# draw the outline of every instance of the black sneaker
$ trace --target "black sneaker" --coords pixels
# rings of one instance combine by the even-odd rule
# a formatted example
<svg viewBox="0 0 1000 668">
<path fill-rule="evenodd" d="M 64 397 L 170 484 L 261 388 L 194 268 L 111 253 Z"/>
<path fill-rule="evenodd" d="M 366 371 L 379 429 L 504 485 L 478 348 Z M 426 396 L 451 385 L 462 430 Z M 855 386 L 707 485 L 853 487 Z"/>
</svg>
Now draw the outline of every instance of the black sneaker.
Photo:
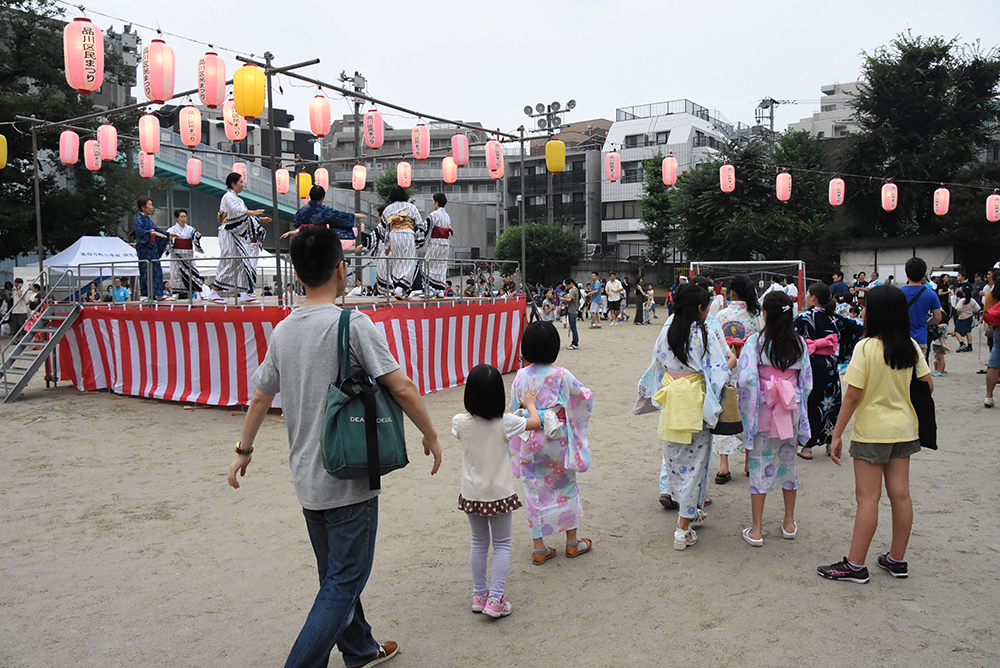
<svg viewBox="0 0 1000 668">
<path fill-rule="evenodd" d="M 908 574 L 907 561 L 895 562 L 890 562 L 888 558 L 888 553 L 879 555 L 877 559 L 877 565 L 891 574 L 895 578 L 907 578 Z"/>
<path fill-rule="evenodd" d="M 842 561 L 828 566 L 822 566 L 817 568 L 818 575 L 830 580 L 847 581 L 861 584 L 868 583 L 870 579 L 867 567 L 863 567 L 859 570 L 852 568 L 845 557 Z"/>
</svg>

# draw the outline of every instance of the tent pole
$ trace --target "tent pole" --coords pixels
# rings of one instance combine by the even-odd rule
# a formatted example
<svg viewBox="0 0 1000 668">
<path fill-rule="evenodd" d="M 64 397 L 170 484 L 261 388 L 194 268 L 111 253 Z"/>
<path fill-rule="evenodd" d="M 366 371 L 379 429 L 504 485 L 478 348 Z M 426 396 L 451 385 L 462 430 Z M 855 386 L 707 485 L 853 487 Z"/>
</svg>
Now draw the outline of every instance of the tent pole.
<svg viewBox="0 0 1000 668">
<path fill-rule="evenodd" d="M 36 126 L 32 126 L 31 130 L 33 170 L 33 181 L 35 212 L 36 226 L 36 235 L 39 275 L 41 275 L 43 271 L 44 252 L 42 238 L 42 228 L 40 204 L 40 181 Z"/>
</svg>

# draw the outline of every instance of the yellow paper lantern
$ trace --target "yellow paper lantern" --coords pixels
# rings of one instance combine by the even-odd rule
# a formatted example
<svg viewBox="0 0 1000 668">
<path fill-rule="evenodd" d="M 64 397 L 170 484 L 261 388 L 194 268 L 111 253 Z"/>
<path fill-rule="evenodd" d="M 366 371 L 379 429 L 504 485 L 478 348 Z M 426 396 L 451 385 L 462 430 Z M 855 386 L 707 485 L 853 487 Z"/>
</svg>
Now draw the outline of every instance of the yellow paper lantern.
<svg viewBox="0 0 1000 668">
<path fill-rule="evenodd" d="M 253 119 L 262 115 L 265 107 L 265 74 L 261 69 L 252 64 L 246 64 L 235 72 L 233 80 L 234 101 L 236 113 L 247 119 Z"/>
<path fill-rule="evenodd" d="M 313 180 L 311 175 L 307 172 L 300 172 L 297 176 L 297 185 L 298 193 L 300 198 L 308 198 L 313 185 Z"/>
<path fill-rule="evenodd" d="M 546 160 L 546 164 L 548 171 L 556 173 L 563 171 L 565 167 L 566 155 L 566 150 L 565 143 L 557 139 L 552 139 L 546 143 L 545 150 Z"/>
<path fill-rule="evenodd" d="M 8 147 L 6 138 L 4 135 L 0 135 L 0 169 L 5 168 L 7 163 Z"/>
</svg>

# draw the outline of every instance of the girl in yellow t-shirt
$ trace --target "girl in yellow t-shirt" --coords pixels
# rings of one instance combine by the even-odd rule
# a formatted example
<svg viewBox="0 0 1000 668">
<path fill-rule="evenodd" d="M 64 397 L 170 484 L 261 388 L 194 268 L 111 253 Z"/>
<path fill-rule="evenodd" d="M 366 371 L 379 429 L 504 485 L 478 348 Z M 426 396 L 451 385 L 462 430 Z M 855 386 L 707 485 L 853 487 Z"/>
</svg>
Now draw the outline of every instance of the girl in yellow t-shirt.
<svg viewBox="0 0 1000 668">
<path fill-rule="evenodd" d="M 917 417 L 909 398 L 909 388 L 914 372 L 918 379 L 933 385 L 929 370 L 917 343 L 910 338 L 907 299 L 901 290 L 892 286 L 878 286 L 867 291 L 863 313 L 866 337 L 858 343 L 844 379 L 848 385 L 831 442 L 831 459 L 839 466 L 842 449 L 842 435 L 853 415 L 855 420 L 851 438 L 850 454 L 853 458 L 858 506 L 850 552 L 841 562 L 818 568 L 819 575 L 827 579 L 866 583 L 869 579 L 866 557 L 877 526 L 881 484 L 884 478 L 892 514 L 892 537 L 889 551 L 878 556 L 877 565 L 899 579 L 907 577 L 905 554 L 912 526 L 913 512 L 909 489 L 909 457 L 920 450 Z"/>
</svg>

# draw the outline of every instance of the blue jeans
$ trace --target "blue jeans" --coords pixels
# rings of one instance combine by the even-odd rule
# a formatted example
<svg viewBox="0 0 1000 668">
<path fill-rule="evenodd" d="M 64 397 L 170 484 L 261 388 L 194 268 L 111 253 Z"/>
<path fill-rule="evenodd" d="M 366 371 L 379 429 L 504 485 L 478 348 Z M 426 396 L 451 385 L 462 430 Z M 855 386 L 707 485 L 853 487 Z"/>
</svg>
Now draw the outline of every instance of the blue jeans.
<svg viewBox="0 0 1000 668">
<path fill-rule="evenodd" d="M 569 324 L 569 328 L 571 333 L 573 346 L 578 346 L 579 342 L 579 337 L 577 329 L 577 320 L 578 314 L 574 313 L 569 313 L 568 316 Z"/>
<path fill-rule="evenodd" d="M 340 649 L 347 667 L 360 666 L 378 656 L 379 644 L 372 637 L 371 628 L 365 620 L 360 595 L 370 575 L 375 547 L 378 518 L 378 501 L 377 497 L 361 503 L 322 511 L 303 510 L 309 535 L 317 560 L 320 588 L 306 621 L 286 661 L 285 667 L 327 668 L 334 645 Z"/>
<path fill-rule="evenodd" d="M 152 298 L 158 298 L 163 296 L 163 290 L 164 282 L 162 272 L 162 264 L 159 262 L 142 262 L 142 260 L 147 260 L 154 261 L 158 259 L 156 247 L 142 246 L 137 245 L 136 250 L 139 261 L 139 273 L 140 295 Z M 149 293 L 147 282 L 147 274 L 150 263 L 152 266 L 152 275 L 153 287 L 152 294 Z"/>
</svg>

